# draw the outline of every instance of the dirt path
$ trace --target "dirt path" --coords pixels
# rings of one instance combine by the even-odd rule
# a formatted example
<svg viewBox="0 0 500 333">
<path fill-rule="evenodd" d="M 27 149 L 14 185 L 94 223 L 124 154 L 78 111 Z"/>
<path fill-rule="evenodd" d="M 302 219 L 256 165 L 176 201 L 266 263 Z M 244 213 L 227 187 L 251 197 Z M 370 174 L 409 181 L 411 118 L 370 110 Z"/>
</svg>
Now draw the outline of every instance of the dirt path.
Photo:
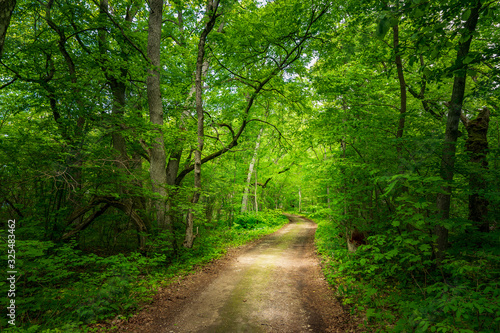
<svg viewBox="0 0 500 333">
<path fill-rule="evenodd" d="M 178 286 L 172 286 L 159 293 L 155 301 L 150 307 L 118 328 L 120 332 L 246 332 L 353 332 L 353 323 L 333 296 L 322 274 L 313 243 L 316 224 L 298 216 L 289 216 L 291 222 L 275 233 L 265 237 L 261 241 L 241 249 L 221 262 L 214 263 L 200 272 L 183 280 Z"/>
</svg>

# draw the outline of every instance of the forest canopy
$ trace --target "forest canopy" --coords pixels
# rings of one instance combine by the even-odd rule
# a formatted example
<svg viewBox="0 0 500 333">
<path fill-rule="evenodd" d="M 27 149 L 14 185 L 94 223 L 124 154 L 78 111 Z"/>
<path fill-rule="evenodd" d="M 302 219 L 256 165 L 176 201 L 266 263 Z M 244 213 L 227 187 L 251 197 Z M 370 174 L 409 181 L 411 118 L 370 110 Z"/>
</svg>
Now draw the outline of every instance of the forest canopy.
<svg viewBox="0 0 500 333">
<path fill-rule="evenodd" d="M 134 310 L 166 275 L 223 254 L 223 248 L 275 230 L 285 222 L 282 211 L 293 211 L 318 219 L 317 246 L 325 261 L 325 275 L 345 304 L 365 316 L 365 328 L 392 331 L 492 332 L 500 330 L 499 279 L 500 159 L 499 95 L 500 46 L 500 8 L 498 0 L 387 1 L 277 0 L 164 1 L 64 0 L 6 0 L 0 6 L 0 234 L 7 250 L 8 220 L 16 220 L 15 235 L 18 267 L 17 324 L 22 329 L 72 329 Z M 8 284 L 0 281 L 0 292 L 7 294 Z M 9 327 L 6 316 L 1 317 L 0 327 Z M 63 303 L 87 292 L 86 298 Z"/>
</svg>

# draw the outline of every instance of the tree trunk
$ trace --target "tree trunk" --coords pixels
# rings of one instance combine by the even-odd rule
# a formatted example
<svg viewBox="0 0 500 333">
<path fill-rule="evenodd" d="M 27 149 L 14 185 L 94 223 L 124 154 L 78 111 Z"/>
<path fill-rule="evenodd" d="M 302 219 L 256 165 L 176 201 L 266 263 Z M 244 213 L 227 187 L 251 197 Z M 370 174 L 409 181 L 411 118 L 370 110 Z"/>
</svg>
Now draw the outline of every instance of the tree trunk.
<svg viewBox="0 0 500 333">
<path fill-rule="evenodd" d="M 406 85 L 403 70 L 402 62 L 399 47 L 399 28 L 397 24 L 393 28 L 393 43 L 395 55 L 395 62 L 397 69 L 398 78 L 400 89 L 400 115 L 397 133 L 395 137 L 400 140 L 403 136 L 405 124 L 405 116 L 407 108 L 407 98 Z M 402 142 L 397 142 L 397 148 L 398 154 L 401 155 L 402 146 Z"/>
<path fill-rule="evenodd" d="M 120 68 L 121 75 L 109 74 L 111 72 L 109 69 L 107 55 L 108 51 L 107 47 L 109 43 L 105 26 L 102 26 L 98 33 L 98 43 L 100 55 L 101 68 L 107 80 L 107 83 L 111 89 L 113 100 L 112 106 L 113 124 L 112 139 L 113 147 L 117 153 L 115 160 L 115 167 L 123 172 L 128 172 L 129 167 L 127 149 L 127 145 L 125 139 L 121 133 L 121 125 L 114 123 L 117 122 L 122 121 L 126 102 L 126 87 L 124 82 L 127 73 L 125 68 Z M 107 20 L 108 4 L 108 0 L 100 0 L 100 10 L 99 15 L 100 19 L 103 23 Z M 119 192 L 124 193 L 124 186 L 119 186 Z"/>
<path fill-rule="evenodd" d="M 184 143 L 185 139 L 182 138 L 177 141 L 175 148 L 171 151 L 167 166 L 167 184 L 172 187 L 177 187 L 182 181 L 183 177 L 177 177 L 184 148 Z M 185 109 L 181 115 L 179 123 L 179 130 L 185 131 L 185 120 L 191 117 L 189 110 L 192 105 L 190 105 L 192 97 L 196 92 L 196 84 L 191 87 L 187 97 Z M 174 200 L 179 191 L 175 190 L 169 193 L 169 197 L 167 200 L 167 222 L 173 225 L 175 215 L 172 209 L 174 205 Z M 179 29 L 181 36 L 179 40 L 181 46 L 185 47 L 184 30 L 184 23 L 182 11 L 178 11 L 177 17 Z M 209 63 L 207 59 L 203 59 L 202 72 L 202 80 L 206 77 L 209 67 Z M 222 23 L 218 31 L 222 32 Z M 175 249 L 177 248 L 177 244 L 173 243 Z M 196 109 L 196 101 L 194 106 Z"/>
<path fill-rule="evenodd" d="M 111 90 L 113 98 L 112 109 L 113 129 L 111 134 L 112 138 L 112 145 L 116 152 L 114 163 L 116 169 L 121 173 L 125 175 L 131 174 L 142 169 L 142 160 L 138 153 L 134 152 L 131 159 L 127 151 L 127 141 L 122 134 L 124 125 L 123 120 L 126 104 L 126 84 L 128 73 L 127 68 L 121 66 L 118 72 L 110 70 L 110 61 L 108 58 L 108 49 L 109 41 L 107 37 L 108 33 L 104 24 L 108 19 L 109 9 L 108 0 L 100 0 L 100 19 L 103 24 L 102 28 L 98 32 L 98 44 L 101 57 L 100 62 L 101 69 L 106 77 L 107 83 Z M 143 187 L 142 181 L 138 179 L 130 182 L 117 184 L 117 192 L 120 193 L 120 197 L 130 197 L 130 186 L 140 189 Z M 145 198 L 142 196 L 132 196 L 132 200 L 131 209 L 138 211 L 143 210 L 145 206 Z M 136 224 L 136 227 L 139 247 L 144 246 L 146 239 L 145 233 L 140 231 L 140 227 Z M 133 9 L 127 13 L 125 20 L 130 23 L 134 20 L 137 10 Z M 145 214 L 141 214 L 141 218 L 148 231 L 151 230 L 151 226 Z M 122 60 L 126 61 L 128 57 L 126 53 L 122 50 L 120 56 Z M 141 117 L 140 112 L 137 112 L 138 117 Z"/>
<path fill-rule="evenodd" d="M 255 178 L 254 195 L 255 211 L 257 214 L 259 210 L 258 205 L 258 199 L 257 192 L 258 186 L 257 169 L 255 171 Z"/>
<path fill-rule="evenodd" d="M 468 133 L 468 137 L 466 141 L 466 149 L 470 155 L 471 167 L 472 169 L 469 176 L 469 182 L 471 194 L 469 196 L 469 220 L 473 221 L 477 227 L 481 232 L 489 232 L 489 222 L 487 218 L 489 201 L 481 194 L 486 188 L 486 181 L 484 176 L 485 172 L 488 168 L 488 163 L 486 157 L 488 149 L 488 144 L 487 135 L 489 126 L 490 112 L 488 108 L 484 108 L 474 120 L 470 121 L 462 115 L 462 119 Z"/>
<path fill-rule="evenodd" d="M 12 13 L 16 5 L 16 0 L 2 0 L 0 3 L 0 60 L 2 56 L 4 43 L 7 32 L 8 27 L 10 23 Z"/>
<path fill-rule="evenodd" d="M 256 162 L 259 148 L 260 146 L 260 142 L 263 131 L 263 128 L 261 128 L 257 137 L 253 156 L 248 170 L 246 183 L 246 187 L 245 187 L 242 199 L 241 209 L 241 213 L 243 213 L 247 211 L 247 205 L 250 186 L 251 179 L 253 172 L 254 166 Z"/>
<path fill-rule="evenodd" d="M 326 187 L 327 201 L 327 206 L 329 210 L 331 207 L 330 191 L 330 187 L 328 184 Z"/>
<path fill-rule="evenodd" d="M 301 189 L 299 185 L 298 194 L 299 200 L 299 204 L 298 211 L 301 212 L 301 208 L 302 200 Z"/>
<path fill-rule="evenodd" d="M 207 4 L 206 13 L 210 18 L 201 34 L 198 46 L 198 52 L 196 65 L 195 82 L 197 122 L 197 130 L 198 146 L 194 153 L 195 157 L 194 166 L 194 193 L 191 202 L 193 206 L 197 204 L 200 197 L 201 187 L 201 169 L 202 159 L 201 155 L 203 150 L 204 142 L 204 116 L 202 92 L 202 88 L 203 70 L 205 62 L 204 58 L 205 50 L 206 38 L 213 28 L 217 17 L 216 13 L 219 5 L 219 1 L 214 2 L 210 0 Z M 194 240 L 197 235 L 193 233 L 194 219 L 194 215 L 193 208 L 189 209 L 186 221 L 186 232 L 183 246 L 187 248 L 192 248 Z"/>
<path fill-rule="evenodd" d="M 167 191 L 165 187 L 167 182 L 166 171 L 166 158 L 163 134 L 161 128 L 163 124 L 163 113 L 160 82 L 160 52 L 161 36 L 162 18 L 163 0 L 151 0 L 148 27 L 148 31 L 147 54 L 150 61 L 150 69 L 148 69 L 147 86 L 147 92 L 150 120 L 154 127 L 156 133 L 153 144 L 149 149 L 150 161 L 150 176 L 153 192 L 158 196 L 154 199 L 156 214 L 157 224 L 160 229 L 171 230 L 172 226 L 167 223 L 166 214 L 166 201 Z"/>
<path fill-rule="evenodd" d="M 457 71 L 455 75 L 452 94 L 448 112 L 445 136 L 441 162 L 441 178 L 449 184 L 442 187 L 443 193 L 437 194 L 436 204 L 440 217 L 443 221 L 449 219 L 450 215 L 451 193 L 451 181 L 453 180 L 457 139 L 459 135 L 458 129 L 466 85 L 466 76 L 467 64 L 462 63 L 468 54 L 472 38 L 472 33 L 475 31 L 479 16 L 479 11 L 481 7 L 481 1 L 478 1 L 475 7 L 471 9 L 471 13 L 465 24 L 466 34 L 470 36 L 465 42 L 460 42 L 456 60 Z M 434 231 L 437 237 L 437 242 L 435 251 L 438 261 L 441 261 L 444 257 L 448 241 L 448 229 L 442 225 L 437 225 Z"/>
</svg>

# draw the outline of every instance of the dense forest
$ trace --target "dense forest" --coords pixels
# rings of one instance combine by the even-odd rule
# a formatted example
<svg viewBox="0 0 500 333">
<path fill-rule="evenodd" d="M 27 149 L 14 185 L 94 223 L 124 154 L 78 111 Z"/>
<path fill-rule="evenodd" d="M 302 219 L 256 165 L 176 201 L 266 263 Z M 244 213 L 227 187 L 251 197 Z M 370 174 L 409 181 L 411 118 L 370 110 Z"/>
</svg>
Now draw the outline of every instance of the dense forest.
<svg viewBox="0 0 500 333">
<path fill-rule="evenodd" d="M 498 226 L 500 218 L 500 2 L 496 0 L 305 0 L 169 0 L 4 0 L 0 4 L 0 232 L 2 247 L 1 311 L 0 326 L 4 332 L 67 332 L 92 331 L 98 323 L 117 316 L 127 318 L 172 278 L 223 255 L 227 248 L 272 232 L 287 222 L 284 211 L 308 216 L 319 223 L 316 240 L 326 278 L 345 307 L 363 319 L 361 331 L 430 332 L 500 332 L 500 232 Z M 15 326 L 7 308 L 15 298 Z"/>
</svg>

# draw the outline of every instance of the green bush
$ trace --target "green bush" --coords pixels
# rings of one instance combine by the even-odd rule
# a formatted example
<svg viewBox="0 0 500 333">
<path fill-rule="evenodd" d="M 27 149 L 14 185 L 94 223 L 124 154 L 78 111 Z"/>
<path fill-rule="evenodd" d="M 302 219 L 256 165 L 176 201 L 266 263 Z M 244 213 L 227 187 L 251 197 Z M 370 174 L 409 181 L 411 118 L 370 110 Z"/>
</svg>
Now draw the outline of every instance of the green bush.
<svg viewBox="0 0 500 333">
<path fill-rule="evenodd" d="M 126 313 L 132 310 L 137 306 L 138 300 L 134 295 L 145 290 L 141 285 L 139 276 L 155 268 L 165 259 L 162 255 L 148 258 L 136 253 L 127 257 L 122 254 L 106 257 L 100 257 L 94 254 L 86 254 L 74 248 L 74 244 L 56 245 L 50 242 L 30 241 L 18 241 L 17 246 L 19 259 L 16 264 L 21 268 L 17 283 L 18 289 L 16 293 L 16 324 L 21 327 L 29 327 L 28 323 L 52 327 L 58 326 L 65 322 L 87 323 L 108 318 L 117 313 Z M 9 326 L 6 321 L 7 317 L 3 316 L 0 320 L 0 325 L 5 328 Z M 0 290 L 6 288 L 6 282 L 0 281 Z"/>
<path fill-rule="evenodd" d="M 397 233 L 390 229 L 368 237 L 368 244 L 359 247 L 355 253 L 349 253 L 346 248 L 345 239 L 338 237 L 340 230 L 333 222 L 321 221 L 316 234 L 316 243 L 319 251 L 327 263 L 324 267 L 326 278 L 336 289 L 337 295 L 343 302 L 366 316 L 365 329 L 398 332 L 500 332 L 500 289 L 498 284 L 500 263 L 497 246 L 485 246 L 480 250 L 461 247 L 455 256 L 450 256 L 442 263 L 441 267 L 437 267 L 432 256 L 432 246 L 433 238 L 418 231 L 405 231 Z M 494 241 L 490 240 L 488 244 L 493 245 Z"/>
<path fill-rule="evenodd" d="M 239 215 L 235 220 L 233 226 L 234 228 L 247 229 L 247 230 L 267 227 L 271 227 L 281 225 L 287 221 L 287 218 L 279 211 L 269 210 L 257 213 L 253 212 L 249 212 Z"/>
</svg>

